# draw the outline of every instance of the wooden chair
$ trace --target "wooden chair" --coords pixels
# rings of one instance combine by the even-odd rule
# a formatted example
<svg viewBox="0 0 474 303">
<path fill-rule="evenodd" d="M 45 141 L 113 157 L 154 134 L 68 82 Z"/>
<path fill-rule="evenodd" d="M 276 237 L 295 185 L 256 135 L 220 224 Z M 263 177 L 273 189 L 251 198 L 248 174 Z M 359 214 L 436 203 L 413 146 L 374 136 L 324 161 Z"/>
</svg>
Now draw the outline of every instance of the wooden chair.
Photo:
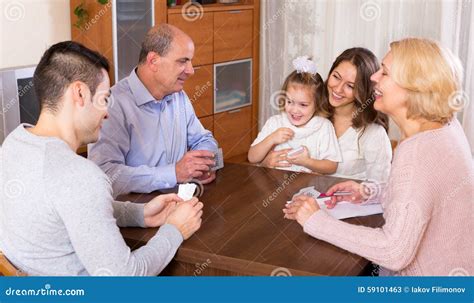
<svg viewBox="0 0 474 303">
<path fill-rule="evenodd" d="M 8 260 L 4 254 L 0 251 L 0 276 L 27 276 L 27 274 L 22 271 L 18 269 Z"/>
</svg>

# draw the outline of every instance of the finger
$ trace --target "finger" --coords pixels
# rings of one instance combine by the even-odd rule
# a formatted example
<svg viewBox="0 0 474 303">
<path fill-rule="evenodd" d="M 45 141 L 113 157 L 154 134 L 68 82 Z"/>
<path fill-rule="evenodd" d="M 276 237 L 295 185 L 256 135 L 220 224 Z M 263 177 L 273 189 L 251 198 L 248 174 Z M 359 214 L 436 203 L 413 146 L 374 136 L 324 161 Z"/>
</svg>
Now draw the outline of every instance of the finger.
<svg viewBox="0 0 474 303">
<path fill-rule="evenodd" d="M 194 207 L 194 209 L 198 211 L 201 210 L 202 210 L 203 206 L 203 203 L 199 201 Z"/>
<path fill-rule="evenodd" d="M 273 166 L 277 167 L 290 167 L 293 165 L 290 163 L 278 161 L 276 164 L 276 165 Z"/>
<path fill-rule="evenodd" d="M 283 149 L 278 151 L 274 151 L 275 156 L 278 156 L 282 154 L 287 154 L 290 150 L 291 152 L 291 148 L 286 148 L 288 149 Z"/>
<path fill-rule="evenodd" d="M 182 199 L 175 193 L 170 193 L 172 194 L 168 194 L 162 195 L 164 199 L 165 202 L 179 202 L 184 200 Z"/>
<path fill-rule="evenodd" d="M 194 165 L 194 167 L 193 167 L 195 171 L 207 172 L 210 171 L 210 167 L 207 165 Z"/>
<path fill-rule="evenodd" d="M 193 157 L 208 158 L 214 158 L 214 153 L 210 151 L 204 150 L 193 150 L 188 152 L 185 154 Z"/>
<path fill-rule="evenodd" d="M 197 170 L 193 172 L 192 175 L 193 178 L 198 178 L 202 176 L 203 174 L 203 172 L 198 170 Z"/>
<path fill-rule="evenodd" d="M 211 166 L 215 165 L 215 161 L 211 159 L 203 158 L 193 158 L 192 164 L 197 165 L 202 165 Z"/>
<path fill-rule="evenodd" d="M 198 204 L 199 200 L 195 197 L 191 198 L 190 200 L 186 201 L 186 203 L 192 206 L 193 207 L 194 207 Z"/>
<path fill-rule="evenodd" d="M 195 216 L 197 218 L 201 218 L 203 214 L 203 211 L 201 210 L 197 212 Z"/>
<path fill-rule="evenodd" d="M 339 191 L 352 191 L 352 185 L 351 187 L 348 183 L 351 181 L 347 182 L 346 180 L 346 182 L 342 182 L 334 185 L 327 190 L 326 193 L 328 195 L 332 195 L 334 192 Z"/>
<path fill-rule="evenodd" d="M 293 201 L 296 202 L 303 202 L 307 200 L 312 199 L 314 202 L 314 199 L 313 198 L 303 194 L 299 195 L 293 198 Z"/>
</svg>

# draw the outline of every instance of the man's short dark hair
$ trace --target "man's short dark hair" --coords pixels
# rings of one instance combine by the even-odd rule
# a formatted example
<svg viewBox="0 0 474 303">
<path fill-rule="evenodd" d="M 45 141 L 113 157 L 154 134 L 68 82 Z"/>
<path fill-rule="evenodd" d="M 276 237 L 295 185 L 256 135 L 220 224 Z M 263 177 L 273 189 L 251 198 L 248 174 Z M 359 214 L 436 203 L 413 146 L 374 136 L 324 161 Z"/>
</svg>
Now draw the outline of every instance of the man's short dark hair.
<svg viewBox="0 0 474 303">
<path fill-rule="evenodd" d="M 103 80 L 102 68 L 109 72 L 109 64 L 107 59 L 96 51 L 91 50 L 79 43 L 71 41 L 64 41 L 51 46 L 43 55 L 39 63 L 36 68 L 33 79 L 36 95 L 40 102 L 40 107 L 55 112 L 58 110 L 60 101 L 69 85 L 76 81 L 83 81 L 89 88 L 93 96 L 98 86 Z"/>
<path fill-rule="evenodd" d="M 146 58 L 149 52 L 154 52 L 161 56 L 166 56 L 166 55 L 170 49 L 174 34 L 172 27 L 167 24 L 161 24 L 154 27 L 149 30 L 146 35 L 143 42 L 139 57 L 139 64 L 143 64 L 146 60 Z"/>
</svg>

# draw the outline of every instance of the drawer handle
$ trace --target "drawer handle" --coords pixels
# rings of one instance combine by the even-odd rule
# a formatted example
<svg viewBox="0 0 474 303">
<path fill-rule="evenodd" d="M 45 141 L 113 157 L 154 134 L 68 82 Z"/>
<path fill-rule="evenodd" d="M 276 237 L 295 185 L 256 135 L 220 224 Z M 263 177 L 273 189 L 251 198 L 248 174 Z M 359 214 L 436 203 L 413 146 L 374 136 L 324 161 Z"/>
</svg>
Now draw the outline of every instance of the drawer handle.
<svg viewBox="0 0 474 303">
<path fill-rule="evenodd" d="M 228 112 L 230 114 L 237 113 L 241 111 L 241 109 L 234 109 L 236 110 L 232 110 Z"/>
<path fill-rule="evenodd" d="M 194 70 L 197 71 L 195 70 L 200 70 L 202 68 L 200 67 L 193 67 Z"/>
<path fill-rule="evenodd" d="M 228 12 L 231 14 L 237 14 L 243 12 L 240 10 L 233 10 Z"/>
</svg>

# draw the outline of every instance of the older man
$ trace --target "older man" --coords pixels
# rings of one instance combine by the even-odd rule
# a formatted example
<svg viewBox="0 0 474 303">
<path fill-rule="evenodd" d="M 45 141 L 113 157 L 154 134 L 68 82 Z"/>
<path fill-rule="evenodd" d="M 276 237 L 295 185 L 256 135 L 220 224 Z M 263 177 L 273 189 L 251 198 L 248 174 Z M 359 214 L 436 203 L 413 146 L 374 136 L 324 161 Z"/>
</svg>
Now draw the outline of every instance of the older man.
<svg viewBox="0 0 474 303">
<path fill-rule="evenodd" d="M 213 157 L 217 151 L 217 143 L 210 132 L 205 130 L 196 116 L 188 97 L 183 90 L 183 85 L 186 79 L 195 73 L 191 62 L 194 54 L 194 45 L 190 37 L 175 27 L 165 24 L 150 29 L 143 42 L 138 65 L 129 76 L 112 87 L 112 100 L 109 111 L 109 119 L 102 127 L 99 142 L 89 147 L 89 158 L 100 166 L 112 181 L 115 195 L 130 192 L 150 192 L 161 189 L 174 187 L 178 183 L 182 183 L 196 178 L 205 184 L 214 180 L 215 175 L 210 169 L 214 163 Z"/>
</svg>

